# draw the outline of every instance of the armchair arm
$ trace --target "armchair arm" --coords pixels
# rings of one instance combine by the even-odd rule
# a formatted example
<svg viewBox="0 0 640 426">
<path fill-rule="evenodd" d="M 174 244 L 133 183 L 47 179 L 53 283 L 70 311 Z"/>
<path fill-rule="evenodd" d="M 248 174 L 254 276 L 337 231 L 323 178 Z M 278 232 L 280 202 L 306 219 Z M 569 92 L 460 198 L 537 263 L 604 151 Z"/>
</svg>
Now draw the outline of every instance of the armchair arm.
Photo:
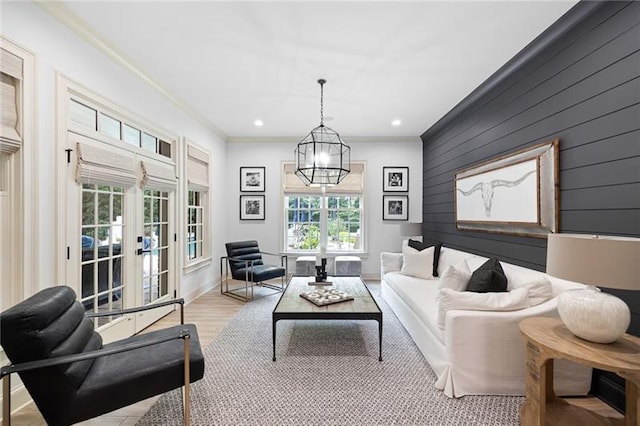
<svg viewBox="0 0 640 426">
<path fill-rule="evenodd" d="M 173 299 L 165 301 L 144 306 L 112 311 L 98 312 L 92 312 L 84 314 L 88 318 L 104 317 L 107 316 L 124 315 L 153 309 L 170 305 L 176 304 L 180 304 L 180 308 L 181 324 L 184 324 L 184 301 L 183 297 L 178 299 Z"/>
<path fill-rule="evenodd" d="M 186 339 L 190 338 L 190 334 L 187 329 L 181 329 L 178 334 L 171 336 L 166 336 L 157 338 L 143 342 L 139 342 L 121 345 L 105 349 L 100 349 L 78 354 L 55 357 L 47 359 L 33 361 L 12 365 L 5 366 L 0 368 L 0 378 L 13 373 L 48 367 L 93 359 L 105 356 L 128 351 L 154 345 L 172 340 L 181 339 Z"/>
</svg>

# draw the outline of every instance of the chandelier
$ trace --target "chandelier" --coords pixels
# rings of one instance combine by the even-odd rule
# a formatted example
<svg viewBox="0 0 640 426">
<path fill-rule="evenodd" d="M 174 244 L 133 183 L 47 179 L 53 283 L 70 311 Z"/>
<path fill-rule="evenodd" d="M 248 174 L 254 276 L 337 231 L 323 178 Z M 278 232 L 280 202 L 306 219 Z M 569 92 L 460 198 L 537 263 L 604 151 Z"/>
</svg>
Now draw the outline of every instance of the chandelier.
<svg viewBox="0 0 640 426">
<path fill-rule="evenodd" d="M 312 130 L 306 137 L 299 142 L 295 150 L 296 164 L 296 175 L 307 185 L 318 185 L 322 186 L 339 184 L 350 171 L 350 147 L 344 143 L 337 132 L 323 124 L 323 86 L 327 81 L 323 79 L 318 79 L 321 90 L 320 113 L 320 125 Z"/>
</svg>

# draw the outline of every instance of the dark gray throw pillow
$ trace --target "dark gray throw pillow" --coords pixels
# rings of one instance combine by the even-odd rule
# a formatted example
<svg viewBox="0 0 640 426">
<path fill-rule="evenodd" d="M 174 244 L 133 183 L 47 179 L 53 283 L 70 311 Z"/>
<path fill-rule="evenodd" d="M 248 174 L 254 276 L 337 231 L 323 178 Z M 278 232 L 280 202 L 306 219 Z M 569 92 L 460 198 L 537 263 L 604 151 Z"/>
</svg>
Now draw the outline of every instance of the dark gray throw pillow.
<svg viewBox="0 0 640 426">
<path fill-rule="evenodd" d="M 491 258 L 473 272 L 467 287 L 466 291 L 479 292 L 477 293 L 498 292 L 507 292 L 507 278 L 497 258 Z"/>
<path fill-rule="evenodd" d="M 431 247 L 431 244 L 421 242 L 421 241 L 409 239 L 408 242 L 408 246 L 415 249 L 419 251 L 421 251 L 429 247 Z"/>
<path fill-rule="evenodd" d="M 433 268 L 433 270 L 432 275 L 435 277 L 439 277 L 438 272 L 439 258 L 442 246 L 442 243 L 436 243 L 434 247 Z"/>
</svg>

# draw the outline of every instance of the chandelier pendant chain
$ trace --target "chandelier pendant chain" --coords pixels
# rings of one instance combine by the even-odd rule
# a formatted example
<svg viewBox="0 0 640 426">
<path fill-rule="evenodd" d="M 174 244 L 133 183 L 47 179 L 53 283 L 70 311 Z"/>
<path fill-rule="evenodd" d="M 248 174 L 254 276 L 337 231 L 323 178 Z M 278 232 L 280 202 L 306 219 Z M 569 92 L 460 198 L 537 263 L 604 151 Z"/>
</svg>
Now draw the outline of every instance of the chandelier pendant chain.
<svg viewBox="0 0 640 426">
<path fill-rule="evenodd" d="M 321 104 L 320 102 L 321 109 L 320 114 L 321 112 L 321 118 L 320 125 L 322 128 L 323 124 L 323 86 L 326 81 L 327 80 L 321 79 L 319 79 L 318 82 L 320 84 L 321 90 Z"/>
</svg>

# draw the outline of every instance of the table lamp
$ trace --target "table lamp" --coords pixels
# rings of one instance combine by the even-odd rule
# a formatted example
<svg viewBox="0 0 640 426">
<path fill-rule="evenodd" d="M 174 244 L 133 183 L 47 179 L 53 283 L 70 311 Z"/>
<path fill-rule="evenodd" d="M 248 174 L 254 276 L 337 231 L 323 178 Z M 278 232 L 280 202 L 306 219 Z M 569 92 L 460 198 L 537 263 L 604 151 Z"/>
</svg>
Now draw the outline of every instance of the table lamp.
<svg viewBox="0 0 640 426">
<path fill-rule="evenodd" d="M 630 322 L 630 312 L 626 303 L 617 297 L 600 291 L 596 286 L 614 289 L 633 290 L 640 290 L 640 238 L 577 234 L 548 234 L 547 259 L 547 275 L 587 284 L 588 288 L 564 291 L 558 296 L 558 312 L 563 322 L 573 334 L 583 339 L 598 343 L 611 343 L 619 339 L 626 331 Z"/>
<path fill-rule="evenodd" d="M 400 225 L 400 235 L 407 237 L 411 237 L 422 236 L 422 223 L 411 222 L 407 222 Z"/>
</svg>

